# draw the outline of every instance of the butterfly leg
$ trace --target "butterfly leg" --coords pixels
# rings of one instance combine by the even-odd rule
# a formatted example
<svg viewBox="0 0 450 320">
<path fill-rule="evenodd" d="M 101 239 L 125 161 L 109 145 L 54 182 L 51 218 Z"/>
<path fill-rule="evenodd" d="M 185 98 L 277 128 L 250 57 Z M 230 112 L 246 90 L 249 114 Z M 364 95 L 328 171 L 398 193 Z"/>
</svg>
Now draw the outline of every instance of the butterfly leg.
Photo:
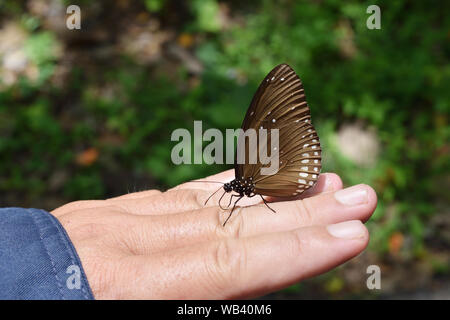
<svg viewBox="0 0 450 320">
<path fill-rule="evenodd" d="M 229 215 L 223 225 L 223 228 L 227 222 L 230 218 L 232 214 L 235 209 L 237 202 L 239 202 L 243 197 L 244 196 L 240 196 L 235 202 L 231 211 Z"/>
<path fill-rule="evenodd" d="M 220 198 L 218 203 L 220 208 L 223 210 L 226 210 L 226 208 L 223 208 L 221 205 L 221 201 L 226 192 L 224 192 Z"/>
<path fill-rule="evenodd" d="M 229 203 L 226 208 L 229 208 L 230 204 L 231 206 L 232 198 L 235 197 L 240 197 L 237 195 L 232 194 L 230 198 Z"/>
<path fill-rule="evenodd" d="M 204 204 L 205 206 L 207 203 L 213 195 L 217 193 L 221 188 L 222 190 L 222 187 L 221 187 L 218 189 L 212 194 L 208 197 Z"/>
<path fill-rule="evenodd" d="M 268 208 L 273 212 L 276 213 L 276 211 L 269 206 L 267 202 L 262 196 L 262 195 L 259 194 L 259 195 L 262 199 L 264 203 L 267 207 Z"/>
</svg>

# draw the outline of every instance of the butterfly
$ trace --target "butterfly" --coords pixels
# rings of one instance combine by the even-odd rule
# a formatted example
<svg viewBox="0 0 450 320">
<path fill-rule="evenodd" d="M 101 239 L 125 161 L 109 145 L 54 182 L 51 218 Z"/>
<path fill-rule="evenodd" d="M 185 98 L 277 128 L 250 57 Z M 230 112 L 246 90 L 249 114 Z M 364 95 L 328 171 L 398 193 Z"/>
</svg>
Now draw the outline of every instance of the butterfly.
<svg viewBox="0 0 450 320">
<path fill-rule="evenodd" d="M 299 195 L 316 184 L 321 168 L 321 148 L 318 135 L 311 122 L 310 110 L 307 104 L 302 83 L 295 71 L 288 64 L 280 64 L 268 73 L 259 86 L 250 104 L 241 127 L 244 132 L 249 129 L 267 129 L 268 137 L 266 141 L 261 141 L 257 135 L 258 143 L 252 147 L 244 137 L 240 136 L 238 140 L 238 147 L 243 143 L 245 152 L 245 163 L 238 163 L 235 155 L 235 179 L 223 185 L 224 192 L 219 200 L 219 206 L 223 209 L 220 202 L 225 194 L 233 191 L 227 209 L 231 204 L 232 198 L 236 198 L 232 210 L 223 225 L 224 227 L 235 209 L 237 203 L 244 197 L 260 196 L 267 207 L 274 212 L 263 196 L 282 198 L 287 198 Z M 250 155 L 258 153 L 257 148 L 266 148 L 270 145 L 271 133 L 270 129 L 278 129 L 279 149 L 270 151 L 278 153 L 278 172 L 267 175 L 260 174 L 264 164 L 260 161 L 251 164 L 248 160 Z M 208 198 L 205 203 L 217 192 L 223 187 L 221 187 Z"/>
</svg>

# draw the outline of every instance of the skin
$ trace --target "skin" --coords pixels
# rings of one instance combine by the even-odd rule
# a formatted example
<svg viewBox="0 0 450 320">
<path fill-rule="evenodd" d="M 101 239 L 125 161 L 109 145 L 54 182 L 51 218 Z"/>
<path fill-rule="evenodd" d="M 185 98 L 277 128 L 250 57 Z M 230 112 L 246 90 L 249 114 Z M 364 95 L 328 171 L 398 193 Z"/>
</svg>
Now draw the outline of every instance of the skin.
<svg viewBox="0 0 450 320">
<path fill-rule="evenodd" d="M 229 212 L 221 210 L 218 206 L 221 190 L 211 198 L 205 207 L 204 202 L 221 185 L 213 183 L 186 183 L 164 192 L 153 190 L 133 193 L 105 200 L 78 201 L 67 204 L 52 211 L 68 233 L 78 253 L 92 290 L 96 299 L 240 299 L 261 296 L 330 270 L 361 253 L 368 244 L 369 234 L 363 224 L 375 210 L 377 199 L 374 190 L 365 184 L 347 188 L 347 204 L 342 203 L 341 180 L 335 173 L 325 173 L 320 175 L 318 183 L 300 197 L 291 199 L 268 199 L 276 214 L 266 208 L 260 197 L 242 199 L 227 224 L 222 226 Z M 230 170 L 205 179 L 212 181 L 230 182 L 234 177 L 234 171 Z M 366 195 L 357 205 L 354 195 Z M 230 193 L 224 197 L 222 205 L 227 205 Z"/>
</svg>

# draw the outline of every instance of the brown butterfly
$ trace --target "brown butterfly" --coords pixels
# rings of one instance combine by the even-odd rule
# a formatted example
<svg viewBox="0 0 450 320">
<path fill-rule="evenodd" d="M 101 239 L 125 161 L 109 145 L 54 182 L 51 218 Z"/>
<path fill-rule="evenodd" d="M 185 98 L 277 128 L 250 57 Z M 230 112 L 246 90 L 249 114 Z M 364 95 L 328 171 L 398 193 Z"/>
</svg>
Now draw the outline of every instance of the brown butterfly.
<svg viewBox="0 0 450 320">
<path fill-rule="evenodd" d="M 223 185 L 224 192 L 219 201 L 219 206 L 224 193 L 236 192 L 231 196 L 229 206 L 233 197 L 237 198 L 229 215 L 224 224 L 229 220 L 237 204 L 244 196 L 249 197 L 259 195 L 270 210 L 275 211 L 269 207 L 266 201 L 262 196 L 279 197 L 290 197 L 297 196 L 313 186 L 317 182 L 321 167 L 321 149 L 318 135 L 311 123 L 310 111 L 306 101 L 302 82 L 293 69 L 288 64 L 280 64 L 273 69 L 264 79 L 258 88 L 247 111 L 242 126 L 244 132 L 249 129 L 267 129 L 268 135 L 267 140 L 263 142 L 258 139 L 258 143 L 252 148 L 245 137 L 238 137 L 238 149 L 240 144 L 244 144 L 245 156 L 245 163 L 238 164 L 235 156 L 235 179 Z M 271 144 L 271 129 L 278 129 L 279 135 L 279 150 L 270 151 L 278 151 L 279 163 L 278 170 L 275 174 L 267 175 L 262 175 L 261 170 L 264 165 L 259 161 L 251 164 L 248 160 L 250 155 L 259 153 L 255 148 L 268 148 Z"/>
</svg>

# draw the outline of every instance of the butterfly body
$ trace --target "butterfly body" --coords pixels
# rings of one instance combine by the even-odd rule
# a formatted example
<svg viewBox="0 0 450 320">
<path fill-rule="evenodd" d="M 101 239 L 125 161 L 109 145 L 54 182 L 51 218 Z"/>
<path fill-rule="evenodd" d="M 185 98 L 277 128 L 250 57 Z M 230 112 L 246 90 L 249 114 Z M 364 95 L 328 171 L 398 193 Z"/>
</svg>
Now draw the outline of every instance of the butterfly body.
<svg viewBox="0 0 450 320">
<path fill-rule="evenodd" d="M 225 192 L 229 193 L 230 192 L 234 191 L 242 197 L 244 196 L 251 197 L 255 195 L 255 187 L 252 181 L 252 177 L 247 178 L 249 179 L 243 179 L 241 180 L 235 179 L 228 183 L 225 183 L 223 187 Z"/>
</svg>

